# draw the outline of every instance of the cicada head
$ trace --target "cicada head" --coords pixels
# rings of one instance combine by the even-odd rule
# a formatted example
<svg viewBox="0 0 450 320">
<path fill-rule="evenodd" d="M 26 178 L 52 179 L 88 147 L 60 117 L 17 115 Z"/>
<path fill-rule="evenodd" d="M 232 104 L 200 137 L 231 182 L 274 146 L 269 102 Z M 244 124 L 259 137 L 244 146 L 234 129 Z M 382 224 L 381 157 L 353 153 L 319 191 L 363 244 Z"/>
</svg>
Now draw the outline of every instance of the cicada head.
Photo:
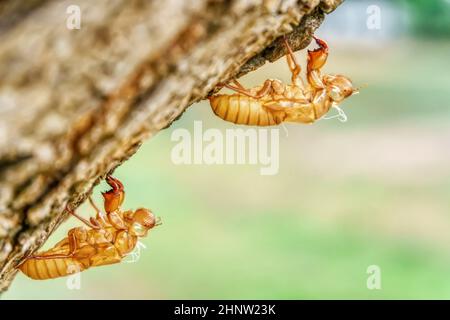
<svg viewBox="0 0 450 320">
<path fill-rule="evenodd" d="M 352 81 L 348 77 L 341 75 L 326 75 L 323 77 L 323 81 L 326 87 L 327 96 L 334 102 L 338 103 L 342 102 L 345 98 L 358 93 L 358 89 L 353 86 Z"/>
<path fill-rule="evenodd" d="M 159 224 L 156 217 L 149 209 L 144 208 L 140 208 L 132 212 L 126 217 L 128 221 L 129 225 L 129 230 L 130 234 L 140 237 L 145 237 L 148 231 L 154 227 Z"/>
</svg>

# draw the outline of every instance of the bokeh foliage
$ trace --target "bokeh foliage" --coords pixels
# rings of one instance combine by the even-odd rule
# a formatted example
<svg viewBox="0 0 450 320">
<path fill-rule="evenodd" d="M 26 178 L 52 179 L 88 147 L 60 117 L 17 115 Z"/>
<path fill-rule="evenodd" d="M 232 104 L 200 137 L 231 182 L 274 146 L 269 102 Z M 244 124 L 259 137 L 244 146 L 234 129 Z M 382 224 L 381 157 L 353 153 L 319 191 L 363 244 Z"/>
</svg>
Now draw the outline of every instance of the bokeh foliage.
<svg viewBox="0 0 450 320">
<path fill-rule="evenodd" d="M 413 31 L 418 35 L 431 38 L 450 38 L 450 1 L 446 0 L 401 0 L 411 11 L 411 19 Z"/>
</svg>

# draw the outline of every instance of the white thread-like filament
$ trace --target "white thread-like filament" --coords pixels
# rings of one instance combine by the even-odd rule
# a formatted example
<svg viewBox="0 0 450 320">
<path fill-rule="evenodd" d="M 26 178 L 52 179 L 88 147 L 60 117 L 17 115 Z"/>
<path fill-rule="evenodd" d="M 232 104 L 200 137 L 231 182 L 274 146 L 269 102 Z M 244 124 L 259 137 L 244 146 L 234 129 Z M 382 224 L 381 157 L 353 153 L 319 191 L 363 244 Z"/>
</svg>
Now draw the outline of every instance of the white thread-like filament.
<svg viewBox="0 0 450 320">
<path fill-rule="evenodd" d="M 336 109 L 338 113 L 337 115 L 329 116 L 330 117 L 324 116 L 319 120 L 325 119 L 323 120 L 328 120 L 338 118 L 339 121 L 342 122 L 346 122 L 348 119 L 344 111 L 338 106 L 334 104 L 331 107 Z"/>
</svg>

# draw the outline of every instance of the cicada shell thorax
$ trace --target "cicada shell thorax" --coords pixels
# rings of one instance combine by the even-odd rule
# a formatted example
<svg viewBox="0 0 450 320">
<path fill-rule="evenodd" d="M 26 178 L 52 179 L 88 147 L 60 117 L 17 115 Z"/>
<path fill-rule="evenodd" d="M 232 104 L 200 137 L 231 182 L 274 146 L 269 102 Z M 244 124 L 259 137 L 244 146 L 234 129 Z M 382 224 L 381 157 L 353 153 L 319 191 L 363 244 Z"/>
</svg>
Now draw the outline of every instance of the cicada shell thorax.
<svg viewBox="0 0 450 320">
<path fill-rule="evenodd" d="M 115 248 L 117 249 L 121 256 L 124 256 L 129 253 L 133 251 L 136 246 L 138 239 L 137 237 L 132 235 L 124 230 L 117 232 L 115 238 Z"/>
<path fill-rule="evenodd" d="M 294 123 L 303 123 L 307 124 L 312 123 L 319 119 L 323 116 L 328 113 L 332 105 L 330 98 L 326 94 L 325 89 L 321 90 L 302 90 L 295 86 L 287 85 L 283 96 L 274 96 L 272 101 L 266 102 L 266 106 L 280 107 L 283 108 L 286 114 L 284 121 Z"/>
</svg>

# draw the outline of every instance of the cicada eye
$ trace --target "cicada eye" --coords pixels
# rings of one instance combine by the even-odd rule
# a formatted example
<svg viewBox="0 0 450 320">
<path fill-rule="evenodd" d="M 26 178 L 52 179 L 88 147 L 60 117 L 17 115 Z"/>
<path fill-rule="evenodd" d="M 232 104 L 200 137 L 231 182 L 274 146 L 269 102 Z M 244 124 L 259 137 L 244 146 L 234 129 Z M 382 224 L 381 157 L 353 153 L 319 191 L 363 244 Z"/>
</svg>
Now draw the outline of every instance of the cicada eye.
<svg viewBox="0 0 450 320">
<path fill-rule="evenodd" d="M 140 234 L 147 230 L 139 223 L 135 222 L 132 226 L 134 230 L 137 234 Z"/>
<path fill-rule="evenodd" d="M 328 93 L 331 99 L 335 101 L 338 101 L 342 99 L 341 89 L 336 86 L 332 86 Z"/>
</svg>

